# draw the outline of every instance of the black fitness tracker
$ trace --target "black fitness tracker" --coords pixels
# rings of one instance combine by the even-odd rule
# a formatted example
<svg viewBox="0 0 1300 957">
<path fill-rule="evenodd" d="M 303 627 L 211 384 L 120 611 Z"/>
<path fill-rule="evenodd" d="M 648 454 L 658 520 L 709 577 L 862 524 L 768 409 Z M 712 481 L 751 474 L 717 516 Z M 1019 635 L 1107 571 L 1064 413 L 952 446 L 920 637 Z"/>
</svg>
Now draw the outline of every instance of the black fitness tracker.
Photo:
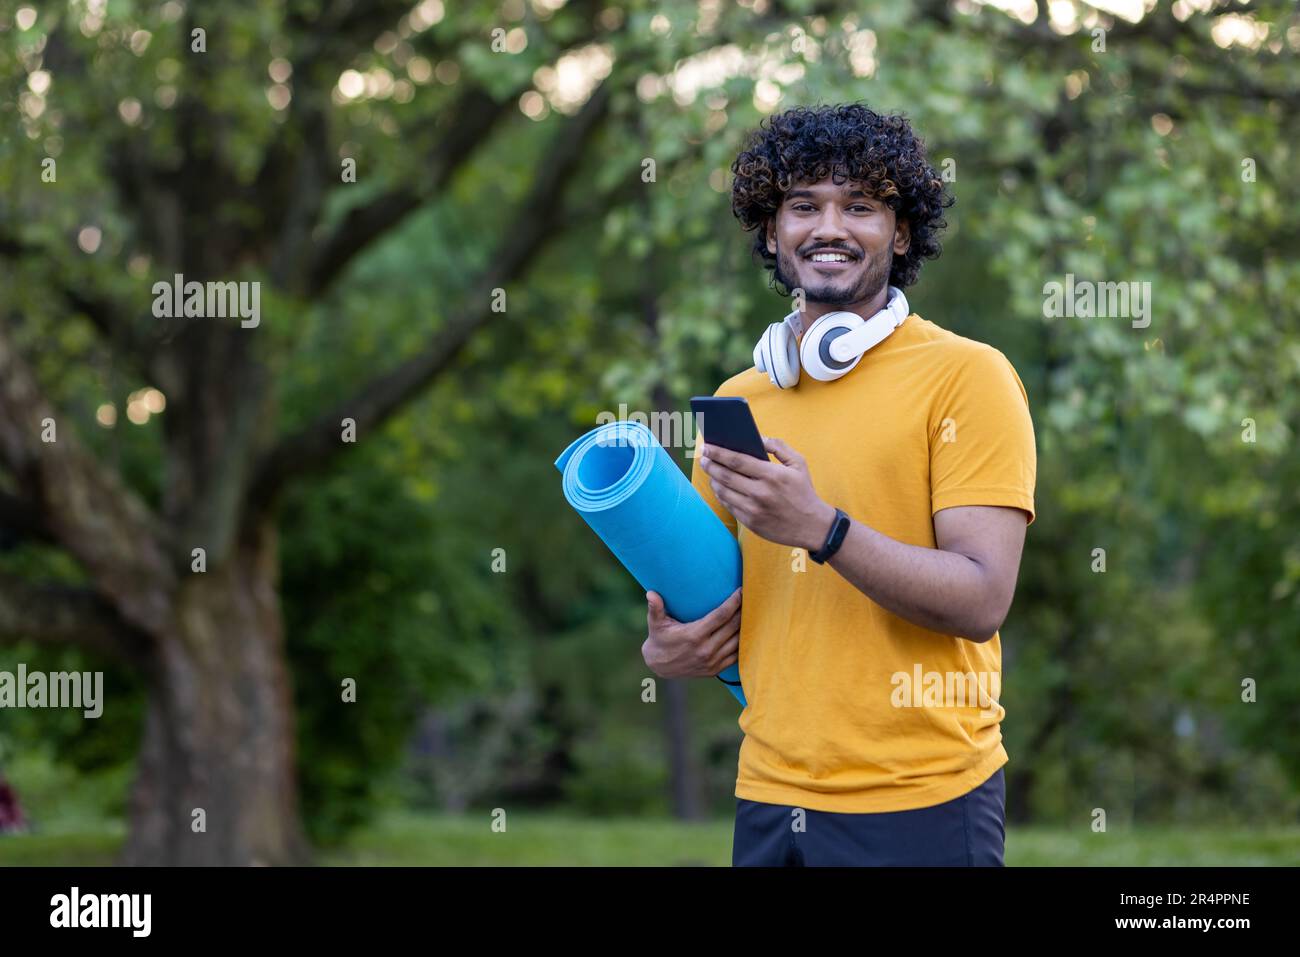
<svg viewBox="0 0 1300 957">
<path fill-rule="evenodd" d="M 820 565 L 837 552 L 846 536 L 850 523 L 850 519 L 842 509 L 836 508 L 834 521 L 828 533 L 825 543 L 818 551 L 809 553 L 809 557 Z"/>
</svg>

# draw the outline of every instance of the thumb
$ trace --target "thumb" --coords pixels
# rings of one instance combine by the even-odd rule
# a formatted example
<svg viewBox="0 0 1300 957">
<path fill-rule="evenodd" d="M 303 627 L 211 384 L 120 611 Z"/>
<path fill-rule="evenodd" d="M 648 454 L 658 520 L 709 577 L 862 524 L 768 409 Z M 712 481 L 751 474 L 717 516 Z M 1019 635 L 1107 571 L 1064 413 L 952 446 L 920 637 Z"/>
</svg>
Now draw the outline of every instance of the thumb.
<svg viewBox="0 0 1300 957">
<path fill-rule="evenodd" d="M 763 440 L 765 449 L 775 455 L 780 462 L 785 465 L 802 468 L 804 464 L 804 458 L 780 438 L 764 436 Z"/>
<path fill-rule="evenodd" d="M 664 605 L 661 597 L 657 592 L 649 591 L 646 594 L 648 605 L 648 618 L 652 623 L 662 621 L 664 617 Z"/>
</svg>

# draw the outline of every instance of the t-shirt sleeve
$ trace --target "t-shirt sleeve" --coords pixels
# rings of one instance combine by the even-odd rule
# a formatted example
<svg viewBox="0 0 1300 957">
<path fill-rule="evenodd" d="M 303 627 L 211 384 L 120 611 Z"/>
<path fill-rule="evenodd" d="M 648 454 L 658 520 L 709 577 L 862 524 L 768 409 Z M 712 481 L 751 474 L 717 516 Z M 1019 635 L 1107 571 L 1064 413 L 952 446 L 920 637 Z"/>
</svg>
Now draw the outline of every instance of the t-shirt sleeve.
<svg viewBox="0 0 1300 957">
<path fill-rule="evenodd" d="M 704 440 L 701 433 L 697 430 L 692 455 L 689 459 L 691 471 L 691 480 L 692 484 L 712 509 L 728 528 L 733 536 L 737 535 L 737 521 L 726 508 L 717 499 L 713 492 L 710 478 L 698 464 L 698 456 Z"/>
<path fill-rule="evenodd" d="M 944 508 L 971 505 L 1008 506 L 1026 510 L 1031 525 L 1035 517 L 1036 447 L 1027 394 L 1013 366 L 999 350 L 987 346 L 962 356 L 958 366 L 936 397 L 929 424 L 932 514 Z"/>
</svg>

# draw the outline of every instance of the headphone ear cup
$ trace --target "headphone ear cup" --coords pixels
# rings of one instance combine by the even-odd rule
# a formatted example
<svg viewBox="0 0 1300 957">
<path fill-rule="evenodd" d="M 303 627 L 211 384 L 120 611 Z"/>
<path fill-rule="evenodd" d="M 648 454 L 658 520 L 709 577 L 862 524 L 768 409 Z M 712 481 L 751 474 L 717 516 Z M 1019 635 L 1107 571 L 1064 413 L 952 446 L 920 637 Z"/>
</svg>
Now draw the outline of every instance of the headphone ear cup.
<svg viewBox="0 0 1300 957">
<path fill-rule="evenodd" d="M 799 357 L 805 371 L 818 381 L 832 381 L 852 370 L 862 358 L 861 352 L 849 360 L 840 361 L 831 356 L 829 349 L 832 342 L 839 337 L 863 325 L 866 321 L 855 313 L 844 311 L 837 311 L 824 315 L 815 321 L 800 342 Z"/>
<path fill-rule="evenodd" d="M 769 326 L 754 349 L 754 361 L 756 369 L 761 372 L 766 372 L 773 384 L 782 389 L 790 388 L 797 384 L 800 375 L 798 346 L 792 333 L 786 323 L 783 321 Z"/>
</svg>

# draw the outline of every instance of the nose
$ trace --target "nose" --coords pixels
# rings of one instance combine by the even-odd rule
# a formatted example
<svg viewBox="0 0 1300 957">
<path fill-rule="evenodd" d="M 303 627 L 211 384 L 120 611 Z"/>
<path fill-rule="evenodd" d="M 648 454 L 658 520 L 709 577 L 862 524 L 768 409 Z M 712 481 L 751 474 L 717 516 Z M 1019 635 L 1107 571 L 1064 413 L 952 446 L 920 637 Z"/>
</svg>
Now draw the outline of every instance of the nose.
<svg viewBox="0 0 1300 957">
<path fill-rule="evenodd" d="M 825 246 L 849 249 L 849 233 L 845 227 L 843 214 L 836 204 L 830 203 L 824 207 L 814 226 L 809 251 Z"/>
</svg>

